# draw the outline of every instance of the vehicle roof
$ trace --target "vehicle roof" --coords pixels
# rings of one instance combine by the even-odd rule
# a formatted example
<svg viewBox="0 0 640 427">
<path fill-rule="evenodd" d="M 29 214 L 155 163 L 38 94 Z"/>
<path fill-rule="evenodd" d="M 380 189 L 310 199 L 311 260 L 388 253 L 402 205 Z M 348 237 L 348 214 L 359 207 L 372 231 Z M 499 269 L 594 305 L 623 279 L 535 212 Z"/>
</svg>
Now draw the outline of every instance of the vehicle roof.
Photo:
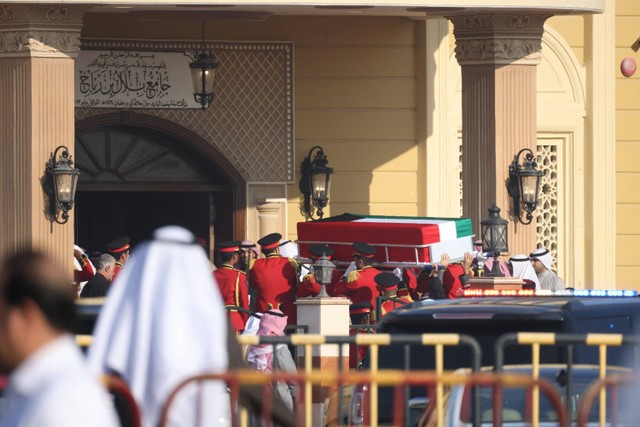
<svg viewBox="0 0 640 427">
<path fill-rule="evenodd" d="M 488 297 L 439 300 L 429 302 L 421 301 L 396 309 L 385 316 L 381 321 L 381 325 L 388 324 L 435 320 L 467 320 L 476 319 L 480 321 L 500 318 L 523 317 L 540 320 L 561 320 L 569 315 L 575 318 L 583 316 L 591 316 L 595 313 L 603 315 L 628 315 L 632 317 L 640 316 L 640 298 L 582 297 L 568 296 L 566 297 Z"/>
<path fill-rule="evenodd" d="M 515 373 L 531 374 L 534 365 L 528 364 L 519 364 L 517 365 L 506 365 L 502 367 L 502 372 Z M 593 364 L 573 364 L 571 368 L 572 371 L 577 372 L 599 373 L 600 366 Z M 539 372 L 543 373 L 548 372 L 556 372 L 559 370 L 567 370 L 567 364 L 540 364 L 538 367 Z M 628 373 L 633 371 L 630 368 L 615 366 L 607 366 L 606 370 L 610 373 Z M 493 366 L 485 366 L 480 368 L 482 373 L 493 372 L 494 368 Z M 472 371 L 468 368 L 460 368 L 454 373 L 466 374 Z"/>
</svg>

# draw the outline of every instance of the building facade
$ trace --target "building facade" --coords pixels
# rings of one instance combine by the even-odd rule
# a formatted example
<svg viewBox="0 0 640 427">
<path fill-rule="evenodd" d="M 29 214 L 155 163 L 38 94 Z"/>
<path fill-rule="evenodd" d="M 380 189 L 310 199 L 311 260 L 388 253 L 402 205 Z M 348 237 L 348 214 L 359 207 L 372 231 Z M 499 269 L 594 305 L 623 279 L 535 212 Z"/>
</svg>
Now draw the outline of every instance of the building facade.
<svg viewBox="0 0 640 427">
<path fill-rule="evenodd" d="M 497 202 L 506 217 L 512 209 L 504 184 L 509 164 L 520 148 L 534 148 L 547 173 L 537 223 L 527 226 L 511 222 L 512 253 L 526 252 L 540 243 L 556 251 L 558 272 L 577 288 L 634 288 L 633 275 L 640 265 L 625 249 L 634 243 L 640 230 L 635 224 L 635 147 L 640 139 L 634 118 L 638 113 L 638 76 L 623 78 L 618 67 L 624 56 L 639 58 L 633 47 L 640 12 L 632 0 L 577 0 L 562 10 L 544 0 L 535 9 L 515 1 L 480 2 L 452 0 L 450 8 L 432 7 L 426 2 L 354 2 L 348 8 L 335 2 L 317 2 L 312 5 L 198 2 L 179 6 L 133 1 L 101 4 L 0 3 L 0 83 L 3 89 L 1 113 L 3 166 L 0 183 L 6 194 L 0 215 L 3 255 L 26 246 L 42 247 L 66 263 L 74 240 L 91 250 L 98 250 L 111 238 L 127 233 L 139 242 L 156 226 L 171 222 L 185 225 L 212 245 L 215 240 L 256 238 L 274 230 L 296 239 L 296 223 L 306 218 L 301 212 L 300 165 L 313 146 L 322 146 L 334 171 L 327 215 L 342 213 L 473 217 L 475 228 L 491 203 Z M 46 219 L 46 200 L 41 189 L 45 162 L 58 145 L 67 145 L 82 173 L 72 220 L 62 226 Z M 213 104 L 205 112 L 192 104 L 189 85 L 177 81 L 188 76 L 188 54 L 200 48 L 203 41 L 219 60 Z M 134 76 L 151 76 L 136 86 Z"/>
</svg>

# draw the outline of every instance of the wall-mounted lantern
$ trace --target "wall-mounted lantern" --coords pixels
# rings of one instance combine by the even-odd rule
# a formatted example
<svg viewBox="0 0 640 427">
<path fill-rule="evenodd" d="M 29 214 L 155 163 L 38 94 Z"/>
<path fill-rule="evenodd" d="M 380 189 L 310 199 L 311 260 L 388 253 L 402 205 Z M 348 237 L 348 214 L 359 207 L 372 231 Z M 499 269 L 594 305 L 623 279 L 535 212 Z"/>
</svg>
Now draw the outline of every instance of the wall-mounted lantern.
<svg viewBox="0 0 640 427">
<path fill-rule="evenodd" d="M 46 164 L 45 168 L 46 178 L 44 188 L 49 198 L 49 212 L 52 219 L 59 224 L 63 224 L 67 222 L 69 217 L 68 213 L 73 207 L 75 199 L 75 194 L 80 171 L 73 167 L 73 161 L 66 146 L 58 146 Z M 60 213 L 61 219 L 57 218 Z"/>
<path fill-rule="evenodd" d="M 304 197 L 304 204 L 303 209 L 306 216 L 311 219 L 321 219 L 323 216 L 323 210 L 327 205 L 329 200 L 330 180 L 333 170 L 328 164 L 327 158 L 322 148 L 318 146 L 314 146 L 310 151 L 308 155 L 303 161 L 301 167 L 302 176 L 300 182 L 300 189 Z M 313 217 L 316 210 L 318 218 Z"/>
<path fill-rule="evenodd" d="M 541 179 L 545 174 L 545 172 L 537 169 L 537 163 L 533 153 L 530 149 L 526 148 L 519 151 L 515 157 L 509 168 L 508 194 L 513 198 L 514 214 L 522 224 L 531 224 L 533 217 L 533 212 L 537 207 L 540 189 Z M 522 214 L 521 209 L 526 212 L 526 223 L 522 218 Z M 524 161 L 520 164 L 520 157 L 525 151 Z"/>
<path fill-rule="evenodd" d="M 202 110 L 206 110 L 211 104 L 213 100 L 214 94 L 213 90 L 216 71 L 219 65 L 214 56 L 213 52 L 205 50 L 204 20 L 202 23 L 202 40 L 201 49 L 193 52 L 193 62 L 189 63 L 193 86 L 193 94 L 195 101 L 201 104 Z"/>
</svg>

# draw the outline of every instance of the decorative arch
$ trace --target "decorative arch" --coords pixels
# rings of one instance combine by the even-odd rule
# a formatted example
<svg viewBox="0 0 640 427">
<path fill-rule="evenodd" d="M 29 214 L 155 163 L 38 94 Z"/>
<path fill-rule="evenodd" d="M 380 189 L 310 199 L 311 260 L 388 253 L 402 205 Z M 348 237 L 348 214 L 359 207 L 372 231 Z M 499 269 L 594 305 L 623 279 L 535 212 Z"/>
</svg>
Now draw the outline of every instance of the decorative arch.
<svg viewBox="0 0 640 427">
<path fill-rule="evenodd" d="M 124 126 L 132 128 L 151 130 L 165 135 L 186 144 L 189 149 L 212 164 L 232 185 L 233 213 L 233 233 L 234 239 L 244 239 L 246 219 L 246 181 L 224 155 L 214 146 L 199 135 L 180 125 L 162 118 L 128 111 L 123 111 L 94 116 L 76 121 L 76 134 L 98 129 L 116 126 Z"/>
</svg>

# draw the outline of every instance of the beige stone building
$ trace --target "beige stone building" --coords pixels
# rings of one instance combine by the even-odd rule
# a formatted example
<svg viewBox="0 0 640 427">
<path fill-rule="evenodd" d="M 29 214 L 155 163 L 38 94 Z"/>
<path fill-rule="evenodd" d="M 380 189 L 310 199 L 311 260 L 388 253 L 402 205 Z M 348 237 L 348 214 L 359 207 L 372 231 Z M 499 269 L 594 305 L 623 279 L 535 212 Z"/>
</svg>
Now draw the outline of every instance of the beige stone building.
<svg viewBox="0 0 640 427">
<path fill-rule="evenodd" d="M 193 0 L 176 6 L 169 1 L 23 2 L 0 1 L 0 148 L 2 155 L 0 225 L 3 235 L 0 252 L 7 255 L 20 247 L 43 247 L 66 263 L 74 240 L 91 250 L 99 250 L 109 238 L 130 233 L 136 242 L 148 236 L 152 228 L 165 223 L 181 223 L 209 241 L 251 238 L 277 229 L 295 240 L 297 222 L 302 221 L 299 165 L 314 145 L 322 146 L 334 171 L 327 215 L 346 212 L 378 215 L 471 216 L 475 228 L 492 202 L 512 213 L 505 185 L 509 164 L 520 148 L 533 148 L 547 173 L 537 217 L 528 227 L 511 220 L 511 252 L 526 252 L 540 243 L 554 250 L 558 273 L 577 288 L 634 288 L 640 263 L 633 254 L 640 235 L 637 156 L 640 137 L 640 76 L 622 77 L 619 66 L 624 56 L 639 60 L 640 7 L 635 0 L 585 0 L 553 1 L 479 0 L 417 1 L 349 1 L 281 2 Z M 68 223 L 61 225 L 49 220 L 41 182 L 46 161 L 57 146 L 68 146 L 81 172 L 76 202 Z M 204 26 L 204 43 L 219 60 L 213 103 L 205 112 L 192 103 L 187 54 L 201 48 Z"/>
</svg>

